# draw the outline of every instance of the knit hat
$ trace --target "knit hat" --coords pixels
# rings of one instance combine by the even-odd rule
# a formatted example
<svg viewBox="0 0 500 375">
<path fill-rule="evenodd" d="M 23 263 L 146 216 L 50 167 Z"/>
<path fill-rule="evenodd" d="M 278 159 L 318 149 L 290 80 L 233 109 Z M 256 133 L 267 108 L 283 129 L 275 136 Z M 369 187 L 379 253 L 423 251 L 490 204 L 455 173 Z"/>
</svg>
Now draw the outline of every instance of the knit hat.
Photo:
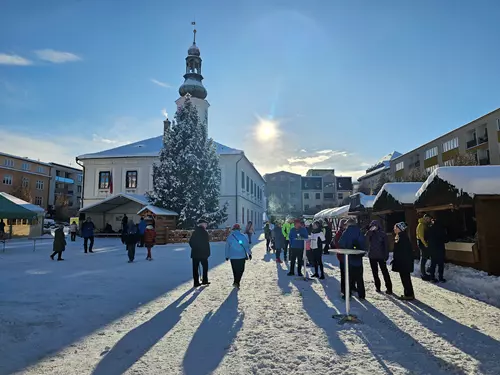
<svg viewBox="0 0 500 375">
<path fill-rule="evenodd" d="M 202 218 L 200 218 L 197 222 L 198 226 L 200 224 L 208 224 L 208 221 Z"/>
<path fill-rule="evenodd" d="M 240 230 L 241 228 L 240 224 L 236 223 L 235 223 L 232 228 L 232 230 Z"/>
<path fill-rule="evenodd" d="M 395 225 L 401 232 L 402 232 L 406 230 L 407 228 L 407 224 L 404 222 L 400 222 Z"/>
</svg>

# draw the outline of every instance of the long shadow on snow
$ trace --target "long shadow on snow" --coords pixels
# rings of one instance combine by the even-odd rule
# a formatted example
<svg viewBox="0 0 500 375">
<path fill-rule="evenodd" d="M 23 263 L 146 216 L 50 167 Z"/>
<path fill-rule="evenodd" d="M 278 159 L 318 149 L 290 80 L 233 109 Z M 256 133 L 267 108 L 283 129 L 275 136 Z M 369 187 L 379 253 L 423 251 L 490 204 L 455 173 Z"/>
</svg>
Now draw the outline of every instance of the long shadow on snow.
<svg viewBox="0 0 500 375">
<path fill-rule="evenodd" d="M 0 361 L 0 373 L 14 373 L 34 364 L 74 343 L 81 338 L 89 335 L 104 326 L 134 311 L 140 304 L 145 305 L 188 281 L 192 280 L 192 266 L 189 249 L 174 251 L 183 245 L 175 244 L 162 248 L 156 247 L 153 251 L 154 262 L 147 262 L 141 259 L 145 254 L 145 249 L 138 249 L 136 255 L 137 263 L 127 264 L 125 250 L 121 257 L 115 257 L 115 253 L 107 255 L 97 253 L 88 258 L 88 267 L 76 267 L 79 272 L 86 268 L 103 269 L 107 272 L 100 274 L 101 283 L 111 283 L 116 286 L 111 295 L 96 288 L 96 283 L 90 283 L 91 276 L 72 278 L 70 283 L 62 280 L 60 275 L 50 274 L 44 281 L 45 285 L 59 285 L 59 293 L 50 295 L 50 301 L 36 302 L 42 310 L 45 305 L 64 305 L 66 309 L 65 313 L 56 315 L 58 329 L 51 331 L 49 340 L 45 331 L 43 335 L 29 331 L 26 335 L 7 345 L 2 344 L 3 339 L 9 340 L 9 337 L 0 337 L 0 358 L 7 358 L 7 361 Z M 212 254 L 209 260 L 209 266 L 211 270 L 225 261 L 223 245 L 212 246 Z M 17 296 L 26 294 L 21 285 L 12 285 L 9 289 L 9 295 Z M 115 263 L 103 267 L 99 260 L 99 256 L 110 256 L 117 259 Z M 137 279 L 142 279 L 142 292 L 131 295 L 130 291 L 138 288 Z M 19 320 L 19 324 L 30 325 L 28 320 Z M 67 295 L 72 295 L 75 301 L 68 301 Z M 85 257 L 81 257 L 78 262 L 86 262 Z M 86 300 L 93 304 L 86 306 Z M 100 308 L 94 307 L 97 302 Z M 34 285 L 31 289 L 36 290 Z"/>
<path fill-rule="evenodd" d="M 244 314 L 238 313 L 238 293 L 236 289 L 233 290 L 215 313 L 211 312 L 207 313 L 199 327 L 193 336 L 185 354 L 183 361 L 184 375 L 204 375 L 212 373 L 219 365 L 243 324 Z"/>
<path fill-rule="evenodd" d="M 146 353 L 180 321 L 182 312 L 193 302 L 201 291 L 190 289 L 181 296 L 166 308 L 144 323 L 130 331 L 121 339 L 112 348 L 99 363 L 93 372 L 93 375 L 105 375 L 122 374 L 127 370 L 135 363 Z M 191 294 L 190 298 L 181 304 L 182 301 Z"/>
<path fill-rule="evenodd" d="M 330 320 L 329 330 L 352 329 L 355 333 L 367 346 L 381 366 L 389 374 L 394 373 L 387 367 L 386 362 L 399 364 L 412 374 L 449 374 L 451 370 L 456 374 L 464 374 L 464 371 L 456 366 L 437 357 L 407 333 L 402 330 L 379 309 L 366 300 L 360 302 L 355 298 L 351 298 L 351 313 L 358 315 L 363 323 L 359 325 L 340 325 L 331 317 L 335 312 L 330 310 L 328 316 Z M 340 296 L 340 281 L 333 277 L 329 277 L 326 283 L 322 283 L 327 298 L 336 306 L 341 306 L 340 311 L 345 313 L 345 302 Z"/>
<path fill-rule="evenodd" d="M 480 363 L 479 370 L 481 374 L 498 374 L 500 367 L 499 363 L 500 357 L 500 342 L 489 336 L 449 318 L 445 315 L 424 303 L 420 301 L 411 302 L 410 306 L 418 310 L 423 310 L 425 314 L 419 314 L 404 303 L 398 300 L 391 299 L 395 304 L 419 322 L 425 327 L 444 339 L 452 345 L 473 358 L 474 358 Z"/>
</svg>

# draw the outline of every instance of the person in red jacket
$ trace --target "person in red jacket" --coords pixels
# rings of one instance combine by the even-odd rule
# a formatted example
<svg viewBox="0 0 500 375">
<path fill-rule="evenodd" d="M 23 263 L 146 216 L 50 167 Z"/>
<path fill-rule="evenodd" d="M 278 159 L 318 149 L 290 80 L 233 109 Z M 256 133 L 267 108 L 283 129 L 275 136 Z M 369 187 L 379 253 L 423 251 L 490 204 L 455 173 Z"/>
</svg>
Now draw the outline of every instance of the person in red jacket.
<svg viewBox="0 0 500 375">
<path fill-rule="evenodd" d="M 151 248 L 155 245 L 156 239 L 156 232 L 151 222 L 148 222 L 148 224 L 146 227 L 144 234 L 144 242 L 145 246 L 147 249 L 147 256 L 146 260 L 152 261 Z"/>
</svg>

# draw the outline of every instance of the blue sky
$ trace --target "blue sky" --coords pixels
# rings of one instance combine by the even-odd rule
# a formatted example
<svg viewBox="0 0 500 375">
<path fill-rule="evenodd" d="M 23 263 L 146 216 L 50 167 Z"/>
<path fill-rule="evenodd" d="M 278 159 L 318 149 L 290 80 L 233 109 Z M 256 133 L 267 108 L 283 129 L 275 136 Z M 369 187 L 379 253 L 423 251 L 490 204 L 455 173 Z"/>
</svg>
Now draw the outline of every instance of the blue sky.
<svg viewBox="0 0 500 375">
<path fill-rule="evenodd" d="M 498 25 L 500 2 L 483 0 L 471 2 L 450 0 L 392 1 L 301 1 L 297 0 L 209 1 L 172 2 L 163 0 L 1 0 L 0 21 L 0 151 L 69 164 L 78 155 L 162 134 L 162 109 L 173 114 L 184 69 L 186 52 L 192 41 L 191 20 L 196 19 L 205 80 L 210 105 L 209 133 L 216 140 L 229 146 L 243 149 L 262 173 L 284 169 L 301 172 L 311 167 L 330 167 L 345 175 L 357 175 L 382 156 L 394 150 L 406 152 L 448 131 L 500 107 L 500 29 Z M 255 138 L 254 131 L 258 116 L 279 122 L 280 138 L 263 144 Z"/>
</svg>

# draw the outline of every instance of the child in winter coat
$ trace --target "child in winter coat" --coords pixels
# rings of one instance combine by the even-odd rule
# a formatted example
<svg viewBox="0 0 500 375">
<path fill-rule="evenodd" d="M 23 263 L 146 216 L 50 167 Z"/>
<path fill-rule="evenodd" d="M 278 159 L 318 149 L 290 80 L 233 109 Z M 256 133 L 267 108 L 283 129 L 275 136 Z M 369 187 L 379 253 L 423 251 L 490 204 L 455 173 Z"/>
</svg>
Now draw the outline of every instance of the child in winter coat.
<svg viewBox="0 0 500 375">
<path fill-rule="evenodd" d="M 151 223 L 148 223 L 145 229 L 144 234 L 144 242 L 145 246 L 147 249 L 147 256 L 146 260 L 147 260 L 151 261 L 152 259 L 151 251 L 156 241 L 156 232 L 154 228 Z"/>
<path fill-rule="evenodd" d="M 325 279 L 323 261 L 322 263 L 323 247 L 326 242 L 326 238 L 322 230 L 321 225 L 318 221 L 313 223 L 313 227 L 311 235 L 311 249 L 313 257 L 313 261 L 315 272 L 311 277 L 318 277 L 321 279 Z M 321 277 L 318 273 L 318 266 L 321 272 Z"/>
</svg>

